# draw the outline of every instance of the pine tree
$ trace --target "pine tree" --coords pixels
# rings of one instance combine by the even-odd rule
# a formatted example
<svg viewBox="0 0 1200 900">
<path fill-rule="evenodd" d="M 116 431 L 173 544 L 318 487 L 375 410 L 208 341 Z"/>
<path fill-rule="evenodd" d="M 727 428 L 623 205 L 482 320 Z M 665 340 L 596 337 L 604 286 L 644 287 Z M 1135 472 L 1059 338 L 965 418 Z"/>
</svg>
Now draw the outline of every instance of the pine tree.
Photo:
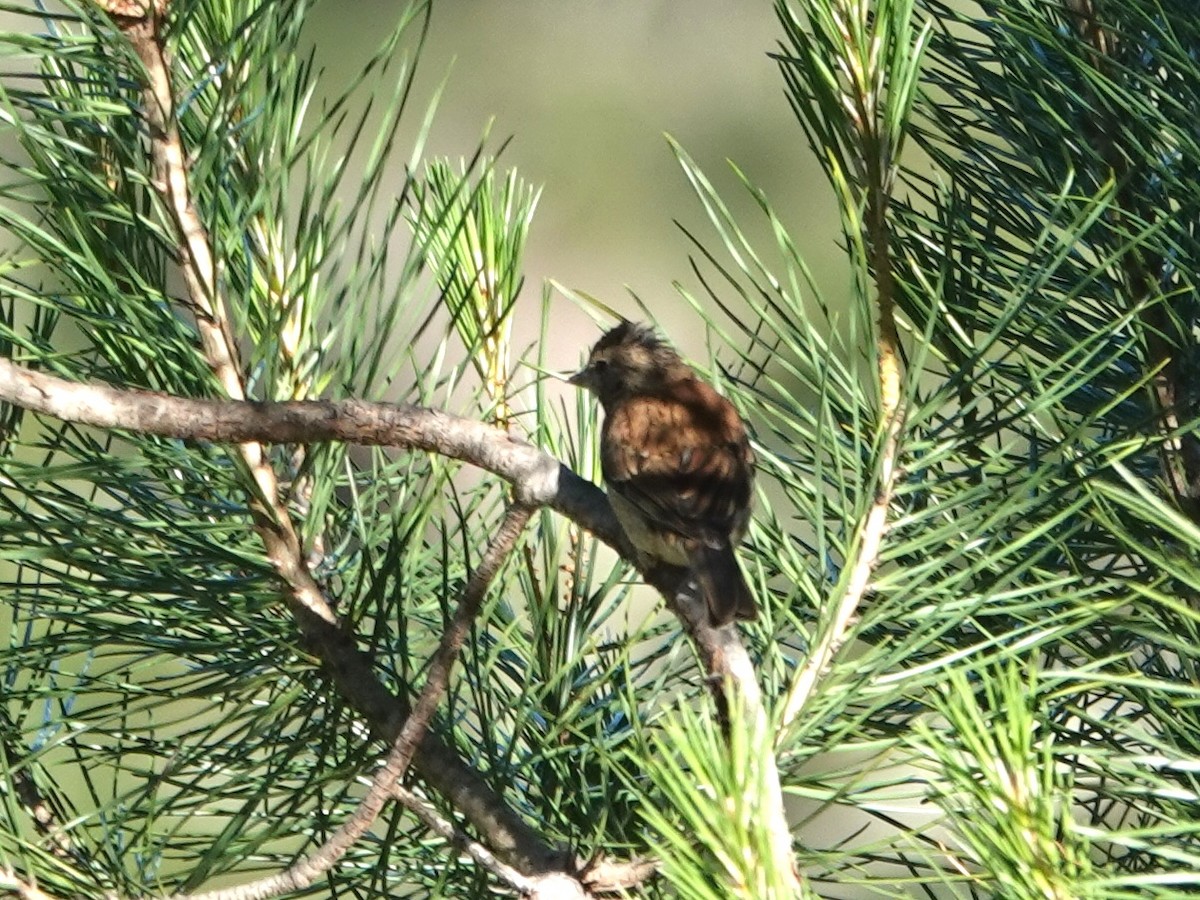
<svg viewBox="0 0 1200 900">
<path fill-rule="evenodd" d="M 775 238 L 757 245 L 682 146 L 671 144 L 708 224 L 687 225 L 696 289 L 679 288 L 711 338 L 711 375 L 754 428 L 760 497 L 742 559 L 763 611 L 755 624 L 715 631 L 677 599 L 671 573 L 639 571 L 598 487 L 595 411 L 583 396 L 567 407 L 544 379 L 552 293 L 522 288 L 522 255 L 539 194 L 486 147 L 462 163 L 421 156 L 430 121 L 412 84 L 431 9 L 414 0 L 355 80 L 318 110 L 315 69 L 303 35 L 309 0 L 99 0 L 54 10 L 5 6 L 29 26 L 3 35 L 0 311 L 0 634 L 0 888 L 26 899 L 171 895 L 597 896 L 605 888 L 644 898 L 910 897 L 1111 898 L 1189 895 L 1199 882 L 1200 664 L 1200 365 L 1196 273 L 1200 268 L 1200 18 L 1185 0 L 777 0 L 781 85 L 839 203 L 854 302 L 839 311 L 822 294 L 770 199 L 735 169 Z M 676 615 L 624 622 L 630 586 L 644 578 Z M 535 309 L 543 324 L 539 347 L 513 347 L 510 324 Z M 387 99 L 355 112 L 361 88 Z"/>
</svg>

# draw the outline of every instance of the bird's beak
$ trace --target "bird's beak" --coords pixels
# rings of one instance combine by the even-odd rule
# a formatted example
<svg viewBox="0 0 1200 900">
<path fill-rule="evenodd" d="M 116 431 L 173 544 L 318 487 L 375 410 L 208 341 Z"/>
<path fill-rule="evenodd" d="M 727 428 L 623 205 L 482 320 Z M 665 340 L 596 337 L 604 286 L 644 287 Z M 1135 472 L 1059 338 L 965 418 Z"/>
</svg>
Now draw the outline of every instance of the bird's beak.
<svg viewBox="0 0 1200 900">
<path fill-rule="evenodd" d="M 590 368 L 586 367 L 566 378 L 567 383 L 574 386 L 591 389 L 591 377 L 592 373 Z"/>
</svg>

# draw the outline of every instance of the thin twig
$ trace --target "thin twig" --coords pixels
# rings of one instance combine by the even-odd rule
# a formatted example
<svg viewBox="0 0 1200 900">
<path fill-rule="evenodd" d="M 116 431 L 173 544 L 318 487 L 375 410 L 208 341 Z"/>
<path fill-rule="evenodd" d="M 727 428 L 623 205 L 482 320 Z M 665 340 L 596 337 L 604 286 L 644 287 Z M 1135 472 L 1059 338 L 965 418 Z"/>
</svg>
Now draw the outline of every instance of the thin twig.
<svg viewBox="0 0 1200 900">
<path fill-rule="evenodd" d="M 471 626 L 481 609 L 487 590 L 515 545 L 532 513 L 532 507 L 514 504 L 509 509 L 501 525 L 467 584 L 455 614 L 431 661 L 426 682 L 415 705 L 405 720 L 387 758 L 377 771 L 367 792 L 353 813 L 321 847 L 283 871 L 244 885 L 192 895 L 179 895 L 179 900 L 263 900 L 308 887 L 335 865 L 375 822 L 402 779 L 449 684 L 451 670 Z"/>
<path fill-rule="evenodd" d="M 13 870 L 4 867 L 0 872 L 0 890 L 5 889 L 13 893 L 23 900 L 56 900 L 58 899 L 44 892 L 33 883 L 19 878 Z"/>
<path fill-rule="evenodd" d="M 431 804 L 402 785 L 393 786 L 393 797 L 416 816 L 424 825 L 454 848 L 462 850 L 479 866 L 522 895 L 528 895 L 535 889 L 534 881 L 500 860 L 483 845 L 471 839 L 455 827 L 452 822 L 441 816 Z"/>
<path fill-rule="evenodd" d="M 879 475 L 874 498 L 860 528 L 857 552 L 843 593 L 817 643 L 810 651 L 804 665 L 793 680 L 783 707 L 776 745 L 781 743 L 812 695 L 819 681 L 844 643 L 870 582 L 888 525 L 888 514 L 894 490 L 897 459 L 903 422 L 903 410 L 900 404 L 898 343 L 887 344 L 887 331 L 881 328 L 879 365 L 882 388 L 881 412 L 886 429 L 881 450 Z M 881 286 L 880 318 L 895 316 L 891 304 L 884 305 L 882 298 L 883 280 L 876 279 Z M 893 317 L 890 337 L 895 341 L 896 333 Z M 886 344 L 891 352 L 882 352 Z"/>
<path fill-rule="evenodd" d="M 30 767 L 24 753 L 14 745 L 13 741 L 6 738 L 0 741 L 6 768 L 9 772 L 15 795 L 32 820 L 37 831 L 47 838 L 49 852 L 60 859 L 70 859 L 73 854 L 72 842 L 60 823 L 50 802 L 35 783 Z"/>
<path fill-rule="evenodd" d="M 886 468 L 881 474 L 875 498 L 861 527 L 858 550 L 846 587 L 820 640 L 810 651 L 803 667 L 794 679 L 785 701 L 776 743 L 780 744 L 812 695 L 821 677 L 843 645 L 874 570 L 887 526 L 887 517 L 894 484 L 894 462 L 899 448 L 900 419 L 897 415 L 890 423 L 883 450 L 883 461 Z"/>
<path fill-rule="evenodd" d="M 146 80 L 143 91 L 143 113 L 150 137 L 150 151 L 155 173 L 154 185 L 166 205 L 179 240 L 178 258 L 187 290 L 189 309 L 194 314 L 204 357 L 226 395 L 237 401 L 247 397 L 236 343 L 230 329 L 228 308 L 220 291 L 211 240 L 193 202 L 186 161 L 187 155 L 178 125 L 169 65 L 164 46 L 161 14 L 153 10 L 140 18 L 120 18 L 116 20 L 143 65 Z M 336 621 L 332 607 L 309 573 L 290 514 L 279 498 L 279 482 L 261 443 L 246 440 L 238 449 L 256 483 L 249 499 L 257 531 L 265 545 L 269 559 L 289 587 L 290 600 L 329 622 Z"/>
<path fill-rule="evenodd" d="M 143 93 L 143 115 L 150 134 L 150 150 L 155 172 L 155 188 L 165 202 L 180 241 L 178 255 L 191 309 L 195 313 L 204 355 L 227 395 L 238 400 L 246 397 L 236 343 L 231 334 L 226 303 L 218 290 L 216 267 L 210 238 L 192 200 L 186 160 L 187 156 L 178 124 L 169 66 L 163 40 L 161 15 L 152 13 L 133 20 L 118 20 L 120 27 L 143 65 L 146 77 Z"/>
</svg>

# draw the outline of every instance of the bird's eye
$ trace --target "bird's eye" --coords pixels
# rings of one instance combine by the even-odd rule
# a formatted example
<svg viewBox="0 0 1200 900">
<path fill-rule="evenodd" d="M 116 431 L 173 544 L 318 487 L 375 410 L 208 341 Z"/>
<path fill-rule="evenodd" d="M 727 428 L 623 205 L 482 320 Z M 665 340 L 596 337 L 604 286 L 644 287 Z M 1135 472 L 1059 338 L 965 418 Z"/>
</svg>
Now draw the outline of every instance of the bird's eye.
<svg viewBox="0 0 1200 900">
<path fill-rule="evenodd" d="M 596 359 L 591 363 L 591 368 L 598 373 L 604 371 L 608 365 L 608 360 L 604 359 Z"/>
</svg>

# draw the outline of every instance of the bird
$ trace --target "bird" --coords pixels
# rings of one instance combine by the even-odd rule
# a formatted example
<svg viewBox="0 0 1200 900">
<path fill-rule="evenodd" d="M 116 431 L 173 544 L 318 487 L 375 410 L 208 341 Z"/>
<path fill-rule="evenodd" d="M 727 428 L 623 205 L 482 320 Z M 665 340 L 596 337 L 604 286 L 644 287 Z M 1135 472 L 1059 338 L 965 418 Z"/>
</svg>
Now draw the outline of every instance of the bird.
<svg viewBox="0 0 1200 900">
<path fill-rule="evenodd" d="M 595 394 L 605 415 L 601 433 L 601 468 L 614 513 L 645 565 L 663 564 L 683 568 L 705 601 L 710 623 L 717 628 L 738 620 L 752 620 L 758 615 L 753 597 L 735 556 L 735 548 L 749 526 L 755 462 L 744 422 L 734 406 L 703 379 L 650 327 L 624 319 L 596 341 L 583 368 L 566 380 Z"/>
</svg>

